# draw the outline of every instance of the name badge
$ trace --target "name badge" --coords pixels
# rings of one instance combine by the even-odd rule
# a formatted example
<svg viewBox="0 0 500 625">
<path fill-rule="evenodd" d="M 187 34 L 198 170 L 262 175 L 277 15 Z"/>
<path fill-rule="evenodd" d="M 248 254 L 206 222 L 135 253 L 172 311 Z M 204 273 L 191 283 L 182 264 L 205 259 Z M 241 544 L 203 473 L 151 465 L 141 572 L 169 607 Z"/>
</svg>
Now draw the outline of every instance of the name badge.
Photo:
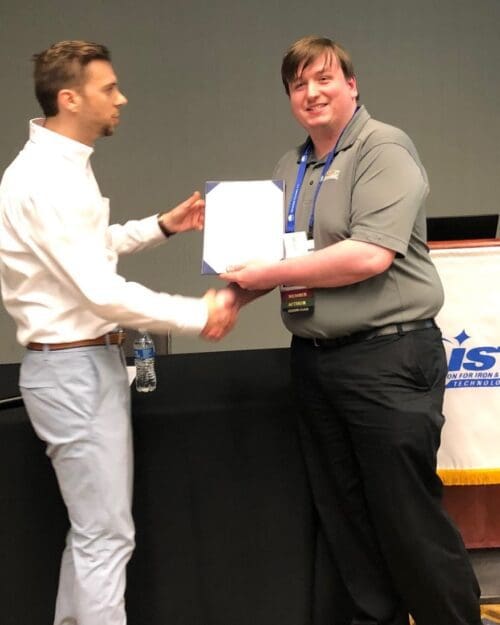
<svg viewBox="0 0 500 625">
<path fill-rule="evenodd" d="M 282 311 L 292 314 L 303 313 L 311 313 L 314 309 L 314 289 L 303 286 L 296 286 L 282 285 L 280 288 Z M 285 258 L 291 258 L 305 256 L 314 250 L 314 239 L 308 239 L 304 231 L 285 233 L 284 238 Z"/>
<path fill-rule="evenodd" d="M 314 290 L 307 287 L 283 286 L 280 288 L 281 300 L 281 305 L 282 311 L 292 314 L 301 313 L 311 313 L 314 309 Z"/>
<path fill-rule="evenodd" d="M 307 239 L 306 231 L 300 231 L 298 232 L 292 232 L 283 234 L 284 242 L 285 258 L 291 258 L 303 256 L 309 253 L 311 241 Z"/>
</svg>

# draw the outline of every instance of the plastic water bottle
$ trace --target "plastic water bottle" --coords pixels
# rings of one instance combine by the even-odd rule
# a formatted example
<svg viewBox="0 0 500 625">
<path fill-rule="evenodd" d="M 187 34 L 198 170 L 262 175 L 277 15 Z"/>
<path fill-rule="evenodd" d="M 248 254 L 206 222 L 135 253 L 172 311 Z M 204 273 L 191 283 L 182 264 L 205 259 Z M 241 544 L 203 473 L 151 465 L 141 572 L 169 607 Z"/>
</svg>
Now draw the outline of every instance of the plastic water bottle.
<svg viewBox="0 0 500 625">
<path fill-rule="evenodd" d="M 135 377 L 136 388 L 138 392 L 150 392 L 156 390 L 155 355 L 155 350 L 154 343 L 148 332 L 144 330 L 139 330 L 139 334 L 134 342 L 134 355 L 136 371 L 136 379 Z"/>
</svg>

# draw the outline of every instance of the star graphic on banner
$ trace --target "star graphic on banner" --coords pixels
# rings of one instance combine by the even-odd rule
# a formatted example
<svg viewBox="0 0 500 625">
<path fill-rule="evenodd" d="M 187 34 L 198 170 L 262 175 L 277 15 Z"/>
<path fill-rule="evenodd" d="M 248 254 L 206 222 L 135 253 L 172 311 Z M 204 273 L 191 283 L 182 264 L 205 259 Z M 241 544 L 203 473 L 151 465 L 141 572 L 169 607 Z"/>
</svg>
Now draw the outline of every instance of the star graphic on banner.
<svg viewBox="0 0 500 625">
<path fill-rule="evenodd" d="M 464 331 L 466 330 L 462 330 L 462 332 L 456 336 L 454 337 L 460 346 L 463 342 L 465 342 L 470 336 Z"/>
</svg>

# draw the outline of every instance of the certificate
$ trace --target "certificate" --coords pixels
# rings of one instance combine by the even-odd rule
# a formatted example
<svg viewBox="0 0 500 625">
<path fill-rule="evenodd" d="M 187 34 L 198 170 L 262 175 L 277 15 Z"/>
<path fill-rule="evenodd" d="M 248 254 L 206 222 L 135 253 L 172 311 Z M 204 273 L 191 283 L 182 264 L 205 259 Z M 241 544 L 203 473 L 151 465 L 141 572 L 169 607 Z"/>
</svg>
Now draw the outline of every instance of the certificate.
<svg viewBox="0 0 500 625">
<path fill-rule="evenodd" d="M 258 180 L 254 181 L 211 181 L 206 183 L 205 194 L 205 218 L 203 246 L 202 274 L 218 274 L 227 271 L 228 267 L 240 265 L 256 260 L 274 262 L 283 258 L 284 181 L 278 180 Z"/>
</svg>

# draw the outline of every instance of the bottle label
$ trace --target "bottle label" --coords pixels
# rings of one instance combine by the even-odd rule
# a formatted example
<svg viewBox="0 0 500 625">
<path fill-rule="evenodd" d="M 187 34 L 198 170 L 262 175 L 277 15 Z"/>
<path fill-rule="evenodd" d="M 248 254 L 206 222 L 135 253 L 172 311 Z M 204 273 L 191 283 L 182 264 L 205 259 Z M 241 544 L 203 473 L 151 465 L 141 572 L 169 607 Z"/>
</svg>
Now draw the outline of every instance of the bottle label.
<svg viewBox="0 0 500 625">
<path fill-rule="evenodd" d="M 155 351 L 153 347 L 149 347 L 149 348 L 134 349 L 134 357 L 141 360 L 149 359 L 154 358 L 155 354 Z"/>
</svg>

